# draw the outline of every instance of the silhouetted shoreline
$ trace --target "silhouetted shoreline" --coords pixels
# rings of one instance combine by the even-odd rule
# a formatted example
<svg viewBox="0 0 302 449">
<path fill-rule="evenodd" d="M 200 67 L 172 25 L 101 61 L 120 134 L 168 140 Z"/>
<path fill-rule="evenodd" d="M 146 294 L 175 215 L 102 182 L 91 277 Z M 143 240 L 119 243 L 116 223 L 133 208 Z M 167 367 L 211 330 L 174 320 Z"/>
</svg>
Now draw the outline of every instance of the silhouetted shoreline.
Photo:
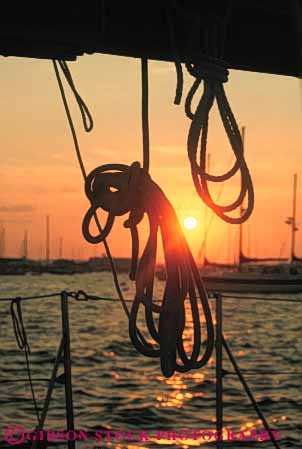
<svg viewBox="0 0 302 449">
<path fill-rule="evenodd" d="M 0 275 L 11 275 L 40 274 L 46 273 L 57 274 L 69 274 L 90 273 L 95 272 L 110 271 L 110 265 L 108 260 L 106 257 L 96 258 L 98 257 L 87 260 L 59 259 L 52 260 L 48 263 L 44 261 L 33 260 L 24 258 L 0 258 Z M 114 258 L 116 268 L 119 273 L 129 273 L 131 262 L 129 258 Z"/>
</svg>

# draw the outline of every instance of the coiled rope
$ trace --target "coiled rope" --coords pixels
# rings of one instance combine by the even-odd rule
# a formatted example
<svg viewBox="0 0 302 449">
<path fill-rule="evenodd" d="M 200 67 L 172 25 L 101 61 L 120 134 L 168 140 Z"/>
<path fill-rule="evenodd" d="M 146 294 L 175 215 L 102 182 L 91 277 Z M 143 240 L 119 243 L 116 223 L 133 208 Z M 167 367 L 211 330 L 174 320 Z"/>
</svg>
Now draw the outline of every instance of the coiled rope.
<svg viewBox="0 0 302 449">
<path fill-rule="evenodd" d="M 84 218 L 82 228 L 85 239 L 91 243 L 103 242 L 111 264 L 117 290 L 129 320 L 129 332 L 131 340 L 138 351 L 150 357 L 160 357 L 162 373 L 169 378 L 176 370 L 183 372 L 193 368 L 199 368 L 207 363 L 213 350 L 214 342 L 213 325 L 207 295 L 196 266 L 179 224 L 174 210 L 160 188 L 153 182 L 148 174 L 150 158 L 148 111 L 148 61 L 143 58 L 141 62 L 142 85 L 143 169 L 137 161 L 129 167 L 121 164 L 110 164 L 98 167 L 87 176 L 82 159 L 77 138 L 59 72 L 57 62 L 53 61 L 55 72 L 72 134 L 77 155 L 85 182 L 85 192 L 91 204 Z M 130 229 L 132 240 L 132 260 L 130 278 L 136 282 L 136 293 L 130 314 L 119 286 L 117 275 L 106 239 L 113 226 L 115 218 L 130 211 L 129 219 L 123 224 Z M 158 306 L 153 301 L 153 291 L 157 246 L 157 235 L 159 228 L 162 236 L 168 277 L 162 305 Z M 185 300 L 188 294 L 193 318 L 193 347 L 191 355 L 187 355 L 183 340 L 183 333 L 185 325 Z M 139 239 L 137 226 L 146 212 L 149 220 L 150 234 L 145 249 L 138 264 Z M 151 336 L 159 347 L 155 348 L 148 342 L 137 327 L 137 317 L 140 304 L 144 304 L 147 327 Z M 197 301 L 198 296 L 205 315 L 207 337 L 204 352 L 200 358 L 201 337 L 200 319 Z M 83 103 L 76 90 L 66 63 L 59 60 L 59 65 L 79 104 Z M 102 230 L 97 217 L 97 211 L 100 207 L 109 213 L 105 226 Z M 98 235 L 92 235 L 89 229 L 92 218 L 97 223 Z M 155 322 L 153 314 L 159 314 L 158 327 Z M 87 109 L 80 106 L 82 119 Z"/>
<path fill-rule="evenodd" d="M 198 368 L 206 364 L 210 357 L 214 346 L 214 330 L 207 295 L 191 253 L 185 240 L 173 208 L 159 187 L 153 182 L 148 174 L 150 159 L 148 109 L 148 59 L 141 59 L 142 85 L 143 169 L 137 161 L 129 167 L 121 164 L 110 164 L 98 167 L 87 176 L 82 159 L 77 138 L 59 72 L 57 62 L 53 61 L 56 76 L 65 108 L 81 170 L 85 181 L 85 192 L 91 204 L 83 220 L 82 229 L 85 239 L 91 243 L 103 242 L 110 261 L 117 291 L 129 320 L 129 332 L 131 340 L 138 351 L 150 357 L 160 357 L 162 373 L 169 378 L 176 370 L 184 372 L 192 368 Z M 116 216 L 123 215 L 130 211 L 129 219 L 123 224 L 130 229 L 132 241 L 132 258 L 130 278 L 136 281 L 136 294 L 130 314 L 118 283 L 118 278 L 106 239 L 112 228 Z M 158 228 L 161 232 L 167 266 L 168 277 L 162 306 L 153 304 L 153 288 L 155 273 Z M 189 294 L 194 326 L 194 338 L 191 356 L 187 355 L 182 338 L 185 324 L 185 299 Z M 89 131 L 92 127 L 86 126 L 85 114 L 88 109 L 77 92 L 66 62 L 60 61 L 58 63 L 79 105 L 85 129 Z M 139 246 L 139 239 L 137 226 L 146 212 L 148 216 L 150 229 L 149 240 L 138 264 Z M 148 331 L 159 347 L 154 349 L 137 327 L 138 310 L 141 302 L 144 306 Z M 201 297 L 201 303 L 205 316 L 207 335 L 204 354 L 199 358 L 201 342 L 200 320 L 197 302 L 197 297 Z M 109 213 L 103 230 L 98 221 L 97 211 L 100 207 Z M 92 217 L 96 221 L 99 235 L 93 236 L 89 230 Z M 157 329 L 153 316 L 154 312 L 160 315 Z M 182 363 L 177 363 L 177 354 Z"/>
<path fill-rule="evenodd" d="M 183 372 L 201 367 L 206 364 L 212 353 L 214 342 L 213 324 L 206 291 L 198 270 L 180 226 L 174 209 L 162 191 L 137 161 L 130 166 L 119 164 L 109 164 L 98 167 L 91 172 L 86 179 L 85 190 L 91 205 L 84 218 L 82 228 L 85 239 L 92 243 L 101 242 L 108 234 L 113 224 L 115 217 L 130 213 L 129 218 L 123 225 L 128 228 L 136 227 L 142 219 L 145 212 L 148 217 L 150 233 L 135 274 L 136 292 L 129 319 L 129 332 L 132 343 L 139 352 L 150 357 L 160 357 L 161 368 L 164 376 L 169 377 L 176 371 Z M 167 278 L 161 305 L 155 304 L 153 295 L 156 261 L 158 230 L 162 238 Z M 186 318 L 186 300 L 189 301 L 193 320 L 193 348 L 191 354 L 187 354 L 183 335 Z M 91 220 L 99 207 L 108 212 L 108 220 L 103 232 L 98 235 L 92 236 L 89 230 Z M 152 347 L 142 340 L 138 332 L 137 321 L 140 306 L 144 306 L 147 328 L 157 347 Z M 201 324 L 198 306 L 198 296 L 205 318 L 206 331 L 205 346 L 201 357 Z M 154 315 L 158 315 L 157 323 Z"/>
</svg>

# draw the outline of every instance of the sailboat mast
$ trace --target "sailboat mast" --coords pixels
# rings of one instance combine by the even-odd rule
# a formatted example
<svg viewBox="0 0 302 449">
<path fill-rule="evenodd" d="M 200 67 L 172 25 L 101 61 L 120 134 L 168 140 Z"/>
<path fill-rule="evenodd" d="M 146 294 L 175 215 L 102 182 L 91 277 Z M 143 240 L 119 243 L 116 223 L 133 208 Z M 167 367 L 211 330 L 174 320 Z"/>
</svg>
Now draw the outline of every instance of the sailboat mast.
<svg viewBox="0 0 302 449">
<path fill-rule="evenodd" d="M 1 226 L 0 233 L 0 257 L 3 258 L 5 257 L 5 227 L 3 226 Z"/>
<path fill-rule="evenodd" d="M 59 242 L 59 259 L 62 259 L 63 243 L 63 239 L 64 238 L 60 237 Z"/>
<path fill-rule="evenodd" d="M 238 264 L 240 268 L 241 262 L 242 251 L 243 239 L 243 226 L 241 222 L 239 225 L 239 246 L 238 251 L 239 249 Z M 241 135 L 243 147 L 243 151 L 244 151 L 245 135 L 245 126 L 242 126 L 241 131 Z M 242 203 L 241 202 L 240 211 L 240 216 L 242 216 L 244 212 L 244 208 Z M 241 182 L 242 184 L 242 179 Z"/>
<path fill-rule="evenodd" d="M 297 184 L 297 175 L 295 172 L 294 176 L 293 189 L 293 210 L 291 224 L 291 264 L 295 259 L 295 233 L 297 229 L 296 226 L 296 204 Z"/>
<path fill-rule="evenodd" d="M 26 260 L 28 256 L 28 232 L 26 229 L 24 232 L 23 250 L 23 256 Z"/>
<path fill-rule="evenodd" d="M 47 265 L 49 264 L 50 254 L 50 219 L 48 214 L 46 217 L 46 261 Z"/>
</svg>

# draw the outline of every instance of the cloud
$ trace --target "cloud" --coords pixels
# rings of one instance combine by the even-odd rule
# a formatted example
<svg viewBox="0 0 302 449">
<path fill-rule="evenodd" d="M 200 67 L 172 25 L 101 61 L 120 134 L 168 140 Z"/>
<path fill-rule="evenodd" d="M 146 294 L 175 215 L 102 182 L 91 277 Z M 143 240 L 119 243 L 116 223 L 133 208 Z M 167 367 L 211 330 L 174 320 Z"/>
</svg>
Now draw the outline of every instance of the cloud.
<svg viewBox="0 0 302 449">
<path fill-rule="evenodd" d="M 0 206 L 0 212 L 18 213 L 31 212 L 36 208 L 32 205 L 26 204 L 18 204 L 20 205 L 4 206 Z"/>
</svg>

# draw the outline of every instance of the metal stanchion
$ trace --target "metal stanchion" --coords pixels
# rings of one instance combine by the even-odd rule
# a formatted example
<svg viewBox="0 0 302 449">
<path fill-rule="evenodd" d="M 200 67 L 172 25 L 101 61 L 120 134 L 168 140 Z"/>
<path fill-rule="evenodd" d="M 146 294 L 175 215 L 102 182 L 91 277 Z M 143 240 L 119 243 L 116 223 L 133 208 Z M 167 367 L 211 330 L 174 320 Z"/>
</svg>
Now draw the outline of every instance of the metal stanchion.
<svg viewBox="0 0 302 449">
<path fill-rule="evenodd" d="M 215 292 L 214 296 L 216 304 L 216 337 L 215 341 L 216 357 L 216 430 L 217 434 L 216 449 L 223 449 L 223 437 L 222 433 L 223 425 L 223 376 L 230 373 L 223 369 L 223 349 L 225 350 L 227 355 L 233 366 L 235 373 L 240 381 L 258 416 L 261 420 L 269 436 L 271 442 L 272 442 L 276 449 L 281 449 L 264 415 L 260 409 L 238 365 L 223 335 L 222 325 L 223 321 L 222 311 L 223 303 L 221 294 Z"/>
<path fill-rule="evenodd" d="M 222 365 L 223 361 L 222 346 L 222 338 L 223 340 L 222 331 L 222 298 L 220 294 L 215 294 L 216 305 L 216 337 L 215 341 L 216 357 L 216 431 L 218 437 L 216 443 L 216 449 L 223 449 L 222 431 L 223 425 L 223 369 Z"/>
<path fill-rule="evenodd" d="M 73 407 L 72 388 L 71 365 L 70 342 L 69 316 L 68 311 L 68 295 L 65 291 L 61 293 L 62 326 L 63 342 L 64 373 L 65 381 L 65 391 L 66 413 L 67 431 L 74 431 L 74 420 Z M 75 449 L 75 441 L 68 440 L 68 449 Z"/>
</svg>

